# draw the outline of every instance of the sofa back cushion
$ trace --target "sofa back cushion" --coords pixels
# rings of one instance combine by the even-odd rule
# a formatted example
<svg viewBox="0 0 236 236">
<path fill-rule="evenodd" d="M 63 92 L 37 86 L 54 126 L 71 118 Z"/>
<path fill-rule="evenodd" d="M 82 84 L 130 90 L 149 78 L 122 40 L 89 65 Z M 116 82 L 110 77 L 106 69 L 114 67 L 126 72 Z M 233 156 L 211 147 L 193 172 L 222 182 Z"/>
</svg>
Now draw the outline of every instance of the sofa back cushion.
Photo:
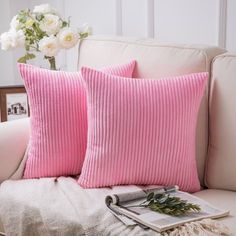
<svg viewBox="0 0 236 236">
<path fill-rule="evenodd" d="M 216 188 L 236 191 L 236 115 L 236 111 L 235 107 L 236 101 L 236 55 L 225 54 L 217 57 L 213 62 L 212 73 L 212 79 L 210 93 L 209 125 L 209 133 L 210 137 L 209 146 L 209 153 L 207 163 L 206 174 L 205 178 L 206 184 L 209 188 Z"/>
<path fill-rule="evenodd" d="M 113 38 L 95 36 L 88 39 L 84 40 L 80 46 L 79 53 L 79 62 L 78 67 L 79 69 L 84 66 L 99 68 L 106 65 L 121 63 L 124 61 L 135 58 L 138 63 L 134 72 L 134 77 L 141 78 L 155 78 L 157 79 L 169 76 L 180 75 L 198 72 L 209 72 L 210 68 L 210 63 L 215 56 L 224 52 L 224 50 L 214 47 L 187 45 L 164 45 L 159 43 L 155 40 L 145 39 L 147 40 L 137 40 L 117 37 Z M 205 160 L 207 152 L 208 140 L 208 109 L 207 88 L 206 93 L 202 101 L 197 124 L 196 145 L 196 154 L 199 179 L 203 185 L 203 181 Z"/>
</svg>

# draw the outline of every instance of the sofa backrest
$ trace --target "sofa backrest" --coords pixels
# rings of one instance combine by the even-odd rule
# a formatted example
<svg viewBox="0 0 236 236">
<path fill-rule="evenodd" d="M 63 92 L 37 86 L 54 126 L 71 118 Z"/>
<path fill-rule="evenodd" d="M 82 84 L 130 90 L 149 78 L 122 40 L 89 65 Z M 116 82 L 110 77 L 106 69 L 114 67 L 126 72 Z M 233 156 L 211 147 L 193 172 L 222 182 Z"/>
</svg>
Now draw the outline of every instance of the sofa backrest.
<svg viewBox="0 0 236 236">
<path fill-rule="evenodd" d="M 167 76 L 186 74 L 196 72 L 210 72 L 211 61 L 216 56 L 226 51 L 216 47 L 212 47 L 196 45 L 190 45 L 160 44 L 154 39 L 137 40 L 133 39 L 117 37 L 112 38 L 108 37 L 91 37 L 85 40 L 80 44 L 78 62 L 78 67 L 87 66 L 98 68 L 109 65 L 126 62 L 134 58 L 137 62 L 137 66 L 133 76 L 140 78 L 156 78 L 156 79 Z M 199 178 L 203 185 L 203 181 L 206 155 L 207 155 L 208 139 L 208 90 L 207 88 L 200 108 L 197 127 L 196 148 L 196 156 Z"/>
<path fill-rule="evenodd" d="M 212 65 L 212 79 L 210 91 L 209 110 L 209 135 L 210 139 L 209 144 L 209 152 L 206 171 L 206 185 L 210 188 L 216 188 L 236 191 L 236 55 L 224 54 L 215 58 Z"/>
</svg>

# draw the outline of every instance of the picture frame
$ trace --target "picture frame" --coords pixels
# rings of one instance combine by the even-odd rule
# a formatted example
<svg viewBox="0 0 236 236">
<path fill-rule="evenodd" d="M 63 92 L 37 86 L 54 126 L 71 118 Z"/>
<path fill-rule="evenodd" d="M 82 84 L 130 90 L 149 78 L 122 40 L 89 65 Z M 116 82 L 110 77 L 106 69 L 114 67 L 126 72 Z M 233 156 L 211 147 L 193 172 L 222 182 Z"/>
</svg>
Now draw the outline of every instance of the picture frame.
<svg viewBox="0 0 236 236">
<path fill-rule="evenodd" d="M 30 114 L 29 110 L 29 106 L 27 94 L 24 86 L 22 85 L 18 85 L 16 86 L 1 86 L 0 89 L 0 120 L 1 122 L 14 120 L 28 117 Z"/>
</svg>

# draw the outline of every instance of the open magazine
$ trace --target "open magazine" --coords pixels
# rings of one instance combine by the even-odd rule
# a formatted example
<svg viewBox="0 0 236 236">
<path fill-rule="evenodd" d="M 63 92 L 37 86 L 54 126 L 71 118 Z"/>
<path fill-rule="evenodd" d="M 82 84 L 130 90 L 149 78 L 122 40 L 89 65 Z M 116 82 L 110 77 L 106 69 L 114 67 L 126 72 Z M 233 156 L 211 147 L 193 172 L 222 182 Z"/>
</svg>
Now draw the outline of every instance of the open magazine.
<svg viewBox="0 0 236 236">
<path fill-rule="evenodd" d="M 170 186 L 168 187 L 162 187 L 156 188 L 142 189 L 132 192 L 123 193 L 110 195 L 106 197 L 105 201 L 107 206 L 113 214 L 125 224 L 128 226 L 137 225 L 137 224 L 144 228 L 150 228 L 158 232 L 161 232 L 192 221 L 200 220 L 206 218 L 217 218 L 229 215 L 229 211 L 223 210 L 218 209 L 211 205 L 205 201 L 195 196 L 188 193 L 184 192 L 178 190 L 178 186 Z M 159 193 L 167 193 L 174 196 L 181 198 L 182 200 L 186 200 L 190 203 L 198 204 L 201 208 L 201 212 L 192 212 L 182 216 L 171 216 L 166 214 L 162 214 L 151 210 L 145 207 L 135 207 L 144 201 L 150 192 Z"/>
</svg>

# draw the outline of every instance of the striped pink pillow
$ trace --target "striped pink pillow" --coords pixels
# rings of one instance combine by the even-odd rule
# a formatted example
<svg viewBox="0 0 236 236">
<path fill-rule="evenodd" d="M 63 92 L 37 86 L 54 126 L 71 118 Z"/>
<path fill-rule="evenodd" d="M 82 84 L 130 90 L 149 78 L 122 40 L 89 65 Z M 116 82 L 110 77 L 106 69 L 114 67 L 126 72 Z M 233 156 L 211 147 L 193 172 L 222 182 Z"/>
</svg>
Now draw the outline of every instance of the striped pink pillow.
<svg viewBox="0 0 236 236">
<path fill-rule="evenodd" d="M 196 124 L 199 106 L 203 95 L 208 75 L 207 73 L 199 73 L 157 80 L 134 79 L 124 78 L 107 74 L 94 70 L 86 68 L 82 68 L 81 72 L 86 84 L 88 107 L 88 138 L 86 155 L 79 181 L 80 185 L 87 188 L 100 187 L 125 184 L 133 184 L 144 185 L 148 184 L 169 185 L 175 184 L 180 186 L 180 189 L 191 192 L 198 191 L 200 188 L 197 172 L 195 156 L 195 142 Z"/>
<path fill-rule="evenodd" d="M 31 178 L 66 175 L 75 175 L 80 174 L 85 155 L 87 138 L 87 117 L 86 94 L 82 77 L 80 72 L 74 72 L 52 71 L 35 67 L 30 65 L 23 64 L 19 64 L 19 69 L 25 84 L 30 104 L 31 120 L 31 128 L 30 147 L 24 173 L 24 178 Z M 131 61 L 130 63 L 118 66 L 113 66 L 102 70 L 106 72 L 122 76 L 131 76 L 135 65 L 135 61 Z"/>
</svg>

